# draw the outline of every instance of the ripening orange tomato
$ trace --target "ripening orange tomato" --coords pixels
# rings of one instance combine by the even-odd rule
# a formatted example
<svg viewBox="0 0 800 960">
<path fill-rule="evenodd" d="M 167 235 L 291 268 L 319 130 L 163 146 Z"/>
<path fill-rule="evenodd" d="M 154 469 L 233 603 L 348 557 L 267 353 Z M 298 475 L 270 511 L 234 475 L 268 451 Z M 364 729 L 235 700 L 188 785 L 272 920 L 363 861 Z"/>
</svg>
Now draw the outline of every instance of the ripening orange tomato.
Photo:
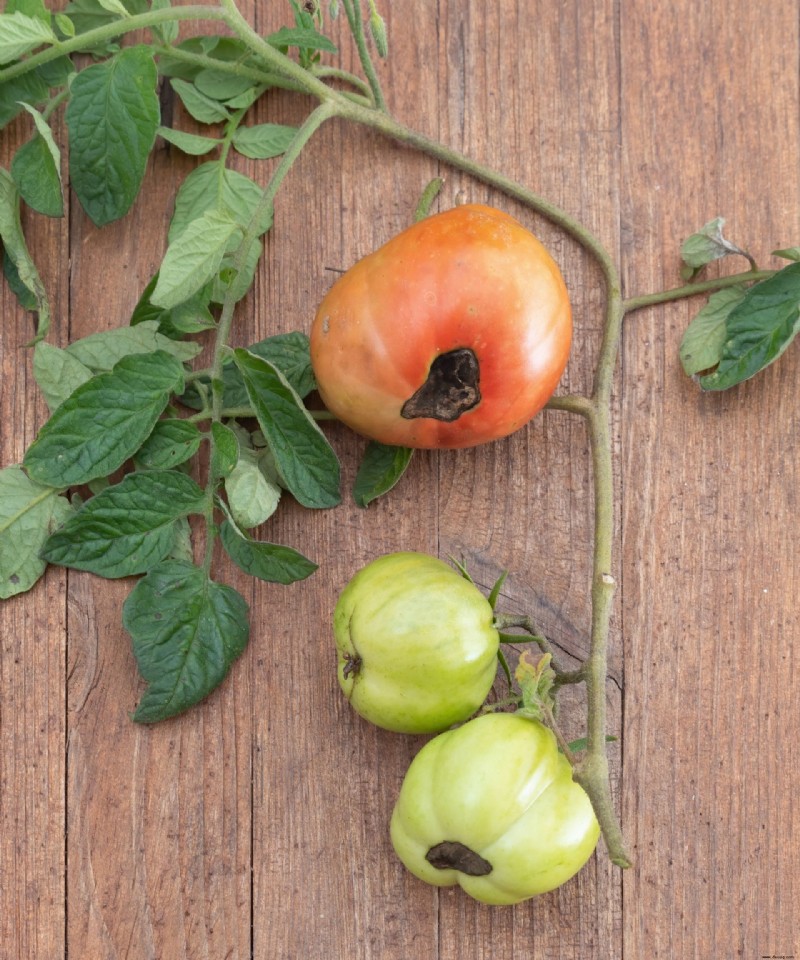
<svg viewBox="0 0 800 960">
<path fill-rule="evenodd" d="M 462 205 L 416 223 L 355 264 L 333 286 L 319 306 L 311 330 L 311 357 L 321 396 L 330 411 L 357 432 L 384 443 L 418 448 L 462 448 L 504 437 L 523 426 L 545 405 L 557 386 L 568 360 L 572 331 L 571 306 L 558 265 L 537 238 L 510 215 L 484 205 Z"/>
</svg>

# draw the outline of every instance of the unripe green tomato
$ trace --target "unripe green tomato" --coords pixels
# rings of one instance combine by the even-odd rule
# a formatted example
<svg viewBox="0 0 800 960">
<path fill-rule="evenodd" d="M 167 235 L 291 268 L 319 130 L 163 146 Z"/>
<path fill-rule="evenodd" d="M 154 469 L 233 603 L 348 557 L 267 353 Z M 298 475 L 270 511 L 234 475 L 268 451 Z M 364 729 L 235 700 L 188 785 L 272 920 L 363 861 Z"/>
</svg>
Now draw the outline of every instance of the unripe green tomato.
<svg viewBox="0 0 800 960">
<path fill-rule="evenodd" d="M 391 821 L 391 839 L 397 855 L 413 874 L 431 884 L 445 886 L 459 885 L 472 897 L 487 904 L 513 904 L 556 888 L 575 875 L 590 857 L 601 834 L 587 793 L 572 779 L 570 764 L 558 750 L 554 734 L 540 723 L 517 714 L 484 714 L 451 731 L 446 731 L 425 745 L 412 762 L 404 780 Z"/>
<path fill-rule="evenodd" d="M 420 553 L 402 552 L 385 555 L 367 565 L 353 577 L 341 594 L 334 612 L 334 630 L 338 652 L 338 680 L 351 705 L 362 717 L 391 731 L 416 734 L 439 732 L 468 718 L 482 705 L 495 679 L 499 636 L 493 624 L 493 608 L 477 588 L 442 560 Z"/>
</svg>

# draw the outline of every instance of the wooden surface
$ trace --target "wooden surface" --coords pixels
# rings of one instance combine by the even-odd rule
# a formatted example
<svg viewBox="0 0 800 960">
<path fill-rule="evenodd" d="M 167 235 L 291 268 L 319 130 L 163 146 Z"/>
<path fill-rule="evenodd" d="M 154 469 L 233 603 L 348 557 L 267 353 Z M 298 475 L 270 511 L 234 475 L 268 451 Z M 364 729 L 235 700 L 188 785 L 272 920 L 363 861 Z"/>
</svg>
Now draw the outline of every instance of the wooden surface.
<svg viewBox="0 0 800 960">
<path fill-rule="evenodd" d="M 572 960 L 800 957 L 799 695 L 795 646 L 800 640 L 797 510 L 800 481 L 800 352 L 796 346 L 760 377 L 726 394 L 703 396 L 679 369 L 677 344 L 697 302 L 637 312 L 626 323 L 615 400 L 618 592 L 608 686 L 615 794 L 636 865 L 624 874 L 609 864 L 603 845 L 580 875 L 555 893 L 512 909 L 481 907 L 454 890 L 438 892 L 407 875 L 391 852 L 386 825 L 406 766 L 423 741 L 374 730 L 351 712 L 336 686 L 330 619 L 337 592 L 367 559 L 401 547 L 463 557 L 484 585 L 508 568 L 503 610 L 535 614 L 570 663 L 586 655 L 591 487 L 584 426 L 566 413 L 548 412 L 512 438 L 471 452 L 418 455 L 398 489 L 365 512 L 350 504 L 318 514 L 285 503 L 264 534 L 301 547 L 322 565 L 312 580 L 287 588 L 254 582 L 223 565 L 220 574 L 244 593 L 254 612 L 251 644 L 220 690 L 187 716 L 146 730 L 128 719 L 142 691 L 119 611 L 130 585 L 52 568 L 31 593 L 0 605 L 0 958 L 12 960 L 336 960 Z M 771 249 L 800 243 L 798 152 L 798 13 L 797 0 L 764 7 L 741 0 L 507 2 L 384 0 L 392 59 L 380 67 L 390 107 L 400 119 L 531 186 L 582 219 L 615 252 L 629 296 L 677 285 L 681 239 L 717 214 L 727 217 L 727 234 L 768 265 Z M 422 187 L 436 173 L 447 176 L 441 206 L 463 197 L 498 204 L 534 227 L 562 265 L 575 306 L 576 338 L 562 391 L 589 390 L 602 320 L 600 275 L 573 243 L 498 194 L 366 131 L 336 122 L 321 130 L 286 182 L 254 292 L 240 307 L 234 342 L 244 345 L 271 333 L 309 327 L 314 308 L 336 274 L 408 223 Z M 73 201 L 61 222 L 26 214 L 25 228 L 53 300 L 52 342 L 63 345 L 94 330 L 123 324 L 162 255 L 173 193 L 195 161 L 159 144 L 137 206 L 125 219 L 98 232 Z M 47 414 L 31 376 L 30 320 L 2 287 L 1 464 L 17 463 Z M 258 119 L 295 123 L 309 102 L 277 92 L 258 106 Z M 349 486 L 364 442 L 340 427 L 329 427 Z M 262 32 L 282 25 L 284 7 L 278 2 L 242 6 Z M 2 133 L 0 160 L 5 166 L 28 129 L 20 122 Z M 583 729 L 578 696 L 565 707 L 571 734 Z M 240 168 L 265 183 L 269 166 L 239 159 Z"/>
</svg>

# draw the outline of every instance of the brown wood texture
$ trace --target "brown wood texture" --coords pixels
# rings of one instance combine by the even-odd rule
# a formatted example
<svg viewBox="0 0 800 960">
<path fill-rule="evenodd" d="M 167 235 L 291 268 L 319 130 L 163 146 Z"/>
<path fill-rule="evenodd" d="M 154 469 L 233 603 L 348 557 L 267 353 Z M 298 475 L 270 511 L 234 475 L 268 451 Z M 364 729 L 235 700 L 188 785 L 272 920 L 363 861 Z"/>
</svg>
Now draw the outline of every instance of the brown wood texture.
<svg viewBox="0 0 800 960">
<path fill-rule="evenodd" d="M 220 560 L 217 577 L 242 591 L 253 611 L 250 645 L 218 692 L 182 718 L 146 729 L 128 718 L 143 689 L 119 614 L 130 584 L 52 568 L 31 592 L 0 604 L 0 960 L 394 960 L 544 960 L 800 958 L 800 831 L 797 826 L 800 720 L 795 643 L 800 640 L 797 492 L 800 481 L 799 353 L 796 346 L 753 381 L 722 395 L 704 395 L 680 370 L 677 344 L 699 301 L 642 311 L 627 317 L 614 399 L 617 594 L 607 688 L 615 797 L 636 863 L 624 873 L 611 865 L 602 845 L 582 873 L 558 891 L 513 908 L 485 908 L 456 890 L 429 889 L 405 872 L 392 853 L 386 827 L 405 768 L 423 741 L 382 732 L 355 717 L 337 689 L 330 619 L 337 594 L 357 567 L 391 549 L 413 549 L 465 559 L 477 581 L 488 586 L 507 568 L 502 609 L 534 614 L 572 666 L 587 656 L 592 496 L 587 437 L 580 419 L 548 411 L 512 438 L 468 452 L 420 453 L 397 489 L 364 512 L 351 503 L 315 514 L 285 502 L 263 535 L 299 547 L 322 564 L 312 579 L 286 588 L 253 581 Z M 766 265 L 773 249 L 799 243 L 798 2 L 761 7 L 741 0 L 662 4 L 633 0 L 407 1 L 381 5 L 390 33 L 390 59 L 379 67 L 390 109 L 404 122 L 537 190 L 591 227 L 619 261 L 627 295 L 678 285 L 680 241 L 716 214 L 727 217 L 727 234 Z M 255 288 L 238 310 L 234 345 L 310 325 L 315 305 L 339 272 L 406 225 L 429 178 L 446 176 L 440 207 L 465 199 L 498 204 L 533 226 L 564 269 L 575 310 L 576 336 L 562 392 L 589 391 L 602 328 L 603 290 L 599 272 L 572 240 L 502 195 L 370 132 L 334 120 L 319 132 L 284 183 Z M 197 162 L 158 141 L 137 205 L 125 219 L 98 231 L 69 197 L 67 218 L 55 222 L 26 212 L 23 223 L 54 304 L 53 344 L 126 323 L 139 294 L 161 261 L 174 191 Z M 4 284 L 0 290 L 0 463 L 18 463 L 47 414 L 31 374 L 30 322 Z M 298 123 L 311 101 L 271 91 L 255 109 L 258 121 Z M 342 459 L 344 490 L 351 486 L 364 442 L 339 425 L 325 428 Z M 241 10 L 264 33 L 288 20 L 283 3 L 249 3 Z M 0 135 L 0 162 L 6 167 L 29 127 L 18 121 Z M 583 732 L 583 698 L 575 692 L 562 709 L 569 734 Z M 265 184 L 272 164 L 236 159 L 237 167 Z M 338 22 L 343 65 L 356 70 L 357 59 Z M 176 105 L 175 124 L 194 128 Z"/>
</svg>

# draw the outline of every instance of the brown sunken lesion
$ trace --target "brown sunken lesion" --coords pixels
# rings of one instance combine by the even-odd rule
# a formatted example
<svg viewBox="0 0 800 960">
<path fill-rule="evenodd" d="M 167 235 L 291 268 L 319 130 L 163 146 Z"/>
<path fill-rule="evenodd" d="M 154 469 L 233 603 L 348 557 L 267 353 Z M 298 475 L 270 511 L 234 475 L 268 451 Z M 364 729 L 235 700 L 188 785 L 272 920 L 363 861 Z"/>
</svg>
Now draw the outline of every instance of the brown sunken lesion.
<svg viewBox="0 0 800 960">
<path fill-rule="evenodd" d="M 463 413 L 476 407 L 481 402 L 480 385 L 480 368 L 477 356 L 471 348 L 458 348 L 437 356 L 431 365 L 426 381 L 404 404 L 401 410 L 402 417 L 406 419 L 431 418 L 450 423 L 458 419 Z"/>
<path fill-rule="evenodd" d="M 483 858 L 469 847 L 457 841 L 445 841 L 430 848 L 426 856 L 426 860 L 437 869 L 454 869 L 471 876 L 485 876 L 492 872 L 492 864 Z"/>
</svg>

